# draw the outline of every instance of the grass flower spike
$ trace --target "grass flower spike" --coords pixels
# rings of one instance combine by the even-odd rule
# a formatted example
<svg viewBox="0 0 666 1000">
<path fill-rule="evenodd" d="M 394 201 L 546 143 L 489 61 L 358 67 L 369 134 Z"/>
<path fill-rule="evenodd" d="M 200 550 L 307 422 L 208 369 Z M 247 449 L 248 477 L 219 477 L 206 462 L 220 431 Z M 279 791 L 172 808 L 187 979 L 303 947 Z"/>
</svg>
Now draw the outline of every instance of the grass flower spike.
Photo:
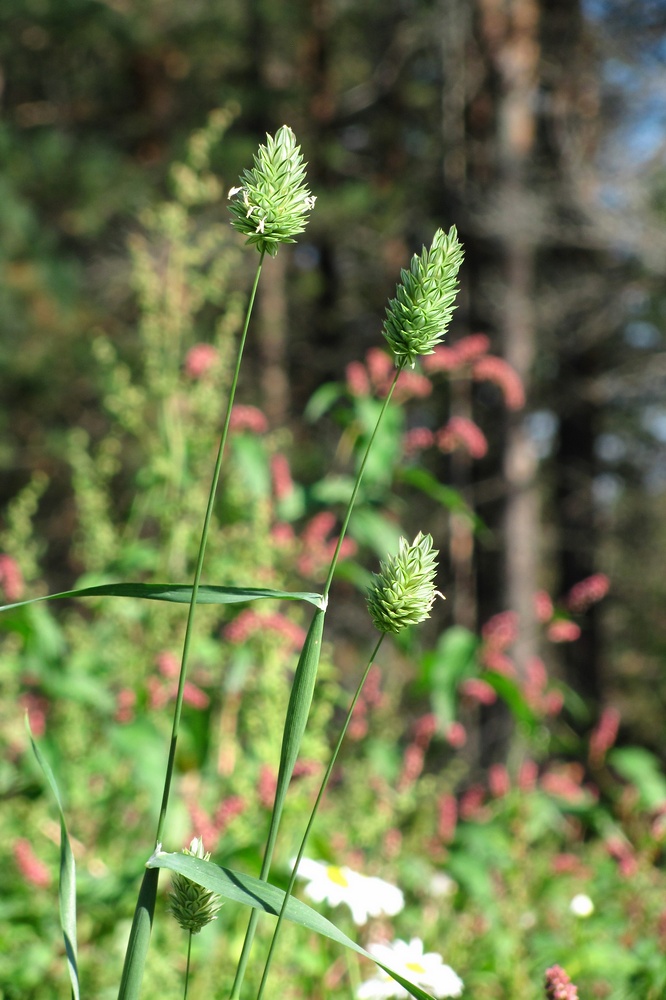
<svg viewBox="0 0 666 1000">
<path fill-rule="evenodd" d="M 176 873 L 173 878 L 170 893 L 170 902 L 169 911 L 175 918 L 183 930 L 189 931 L 194 935 L 214 919 L 222 904 L 217 895 L 213 892 L 191 881 L 183 875 Z M 210 852 L 204 852 L 203 842 L 201 838 L 194 838 L 191 842 L 189 849 L 185 848 L 182 853 L 208 861 L 210 857 Z"/>
<path fill-rule="evenodd" d="M 453 226 L 447 235 L 440 228 L 435 234 L 430 249 L 424 247 L 420 256 L 414 254 L 409 270 L 401 269 L 401 280 L 396 289 L 396 297 L 389 302 L 382 332 L 393 352 L 396 368 L 413 367 L 418 356 L 434 353 L 434 348 L 444 339 L 453 311 L 458 287 L 457 276 L 463 257 L 463 249 L 458 239 L 456 230 Z"/>
<path fill-rule="evenodd" d="M 267 144 L 259 147 L 258 154 L 254 156 L 254 168 L 244 171 L 238 186 L 231 189 L 229 193 L 233 227 L 247 237 L 247 243 L 256 245 L 258 250 L 276 256 L 280 244 L 296 242 L 292 237 L 304 231 L 315 200 L 305 184 L 305 163 L 292 131 L 288 126 L 282 126 L 274 137 L 267 135 Z"/>
<path fill-rule="evenodd" d="M 432 536 L 419 533 L 410 546 L 404 537 L 400 539 L 398 554 L 381 563 L 379 574 L 374 574 L 367 598 L 369 612 L 376 627 L 380 632 L 397 634 L 408 625 L 417 624 L 428 618 L 437 592 L 434 587 L 438 553 L 432 547 Z"/>
</svg>

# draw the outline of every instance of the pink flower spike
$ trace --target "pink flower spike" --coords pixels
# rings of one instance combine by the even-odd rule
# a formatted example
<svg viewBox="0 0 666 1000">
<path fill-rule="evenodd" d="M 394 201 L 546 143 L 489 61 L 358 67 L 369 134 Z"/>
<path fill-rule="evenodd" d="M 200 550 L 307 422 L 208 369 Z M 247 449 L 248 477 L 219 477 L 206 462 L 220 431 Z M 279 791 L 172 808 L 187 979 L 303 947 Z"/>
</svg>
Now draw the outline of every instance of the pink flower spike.
<svg viewBox="0 0 666 1000">
<path fill-rule="evenodd" d="M 488 777 L 488 784 L 491 795 L 495 798 L 501 798 L 508 794 L 511 788 L 511 784 L 509 774 L 505 765 L 501 763 L 497 763 L 489 766 Z"/>
<path fill-rule="evenodd" d="M 487 439 L 479 427 L 471 420 L 465 417 L 455 416 L 450 419 L 448 423 L 437 432 L 435 437 L 437 446 L 442 452 L 451 452 L 459 445 L 466 450 L 472 459 L 480 459 L 486 455 L 488 448 Z"/>
<path fill-rule="evenodd" d="M 546 1000 L 578 1000 L 578 993 L 577 988 L 571 981 L 564 969 L 561 966 L 555 965 L 546 970 L 545 977 L 545 992 Z"/>
<path fill-rule="evenodd" d="M 445 738 L 449 744 L 454 749 L 459 749 L 465 745 L 467 741 L 467 733 L 464 726 L 459 721 L 453 721 L 448 727 L 445 734 Z"/>
<path fill-rule="evenodd" d="M 460 366 L 461 362 L 456 348 L 439 345 L 435 349 L 433 354 L 422 357 L 422 364 L 424 371 L 428 374 L 451 371 Z"/>
<path fill-rule="evenodd" d="M 538 590 L 534 596 L 534 604 L 535 614 L 539 622 L 545 623 L 550 621 L 553 615 L 553 603 L 551 597 L 545 590 Z"/>
<path fill-rule="evenodd" d="M 445 843 L 449 843 L 454 839 L 458 816 L 458 805 L 455 796 L 451 794 L 444 794 L 438 801 L 438 822 L 437 831 L 439 836 Z"/>
<path fill-rule="evenodd" d="M 482 628 L 482 636 L 488 645 L 497 650 L 503 651 L 516 640 L 518 633 L 518 617 L 515 611 L 505 611 L 497 614 L 488 619 Z"/>
<path fill-rule="evenodd" d="M 480 333 L 469 335 L 460 339 L 453 345 L 453 349 L 456 353 L 460 363 L 466 363 L 476 359 L 486 354 L 490 348 L 490 339 L 486 334 Z"/>
<path fill-rule="evenodd" d="M 528 792 L 533 790 L 536 786 L 538 775 L 538 766 L 535 761 L 528 759 L 521 764 L 518 777 L 518 784 L 521 791 Z"/>
<path fill-rule="evenodd" d="M 30 842 L 24 838 L 18 838 L 13 845 L 13 853 L 15 862 L 24 879 L 30 884 L 39 888 L 47 888 L 51 883 L 51 875 L 47 866 L 36 856 Z"/>
<path fill-rule="evenodd" d="M 202 710 L 208 707 L 210 700 L 208 695 L 196 685 L 190 681 L 186 681 L 184 686 L 183 695 L 184 702 L 194 708 Z M 175 689 L 172 696 L 175 698 L 177 692 Z"/>
<path fill-rule="evenodd" d="M 474 361 L 472 370 L 474 379 L 478 381 L 489 381 L 497 385 L 502 391 L 507 408 L 513 411 L 520 410 L 525 404 L 525 394 L 522 382 L 518 374 L 504 359 L 494 356 L 486 356 Z"/>
<path fill-rule="evenodd" d="M 581 631 L 580 627 L 575 623 L 569 620 L 563 619 L 559 619 L 552 622 L 549 626 L 547 632 L 547 638 L 552 642 L 556 643 L 571 642 L 575 641 L 580 637 Z"/>
<path fill-rule="evenodd" d="M 346 368 L 346 384 L 348 392 L 355 397 L 366 397 L 370 395 L 371 389 L 367 371 L 364 365 L 358 361 L 351 361 Z"/>
<path fill-rule="evenodd" d="M 216 363 L 218 359 L 218 349 L 209 343 L 199 343 L 190 348 L 186 355 L 184 368 L 187 375 L 196 380 L 202 378 Z"/>
<path fill-rule="evenodd" d="M 403 449 L 406 455 L 412 455 L 419 451 L 424 450 L 434 444 L 434 434 L 429 428 L 423 427 L 414 427 L 407 432 L 403 441 Z"/>
<path fill-rule="evenodd" d="M 497 699 L 497 693 L 493 687 L 484 680 L 477 678 L 468 678 L 460 684 L 459 689 L 461 695 L 471 700 L 487 706 L 495 703 Z"/>
<path fill-rule="evenodd" d="M 0 587 L 4 593 L 7 602 L 12 603 L 20 601 L 23 596 L 24 590 L 24 584 L 22 574 L 18 564 L 15 559 L 6 554 L 0 554 Z"/>
<path fill-rule="evenodd" d="M 279 453 L 273 455 L 270 462 L 273 491 L 276 500 L 280 501 L 285 499 L 293 493 L 294 487 L 288 460 L 283 454 Z"/>
<path fill-rule="evenodd" d="M 573 612 L 578 613 L 584 612 L 592 605 L 602 600 L 608 592 L 610 587 L 610 580 L 604 573 L 598 573 L 584 579 L 572 587 L 565 600 L 568 608 Z"/>
<path fill-rule="evenodd" d="M 611 706 L 603 710 L 596 726 L 590 738 L 589 757 L 591 764 L 598 767 L 602 764 L 607 752 L 615 743 L 618 733 L 621 717 L 619 711 Z"/>
<path fill-rule="evenodd" d="M 233 407 L 230 420 L 230 430 L 235 431 L 240 431 L 247 430 L 257 434 L 264 434 L 268 429 L 268 422 L 266 417 L 261 410 L 254 406 L 238 404 Z"/>
</svg>

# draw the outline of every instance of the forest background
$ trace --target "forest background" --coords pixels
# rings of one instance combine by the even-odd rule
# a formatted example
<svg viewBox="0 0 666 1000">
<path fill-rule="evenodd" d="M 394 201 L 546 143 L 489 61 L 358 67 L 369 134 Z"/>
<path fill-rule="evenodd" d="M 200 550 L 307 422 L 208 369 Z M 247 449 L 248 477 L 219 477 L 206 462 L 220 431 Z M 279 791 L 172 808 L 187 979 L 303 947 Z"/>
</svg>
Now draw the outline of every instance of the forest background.
<svg viewBox="0 0 666 1000">
<path fill-rule="evenodd" d="M 378 770 L 399 785 L 404 749 L 415 744 L 431 754 L 423 773 L 450 775 L 438 793 L 440 846 L 455 853 L 455 835 L 442 829 L 446 794 L 458 801 L 504 771 L 515 783 L 526 753 L 582 789 L 592 778 L 622 849 L 584 801 L 556 801 L 575 824 L 562 833 L 580 845 L 596 835 L 620 869 L 630 850 L 661 871 L 656 823 L 664 802 L 664 577 L 666 434 L 664 327 L 664 76 L 666 5 L 660 3 L 426 0 L 312 0 L 306 3 L 43 0 L 4 0 L 0 14 L 2 94 L 0 201 L 1 576 L 5 596 L 67 590 L 78 581 L 172 571 L 186 579 L 192 544 L 170 514 L 137 515 L 136 485 L 162 500 L 188 493 L 159 464 L 175 454 L 141 430 L 179 379 L 198 384 L 192 413 L 203 437 L 191 469 L 201 469 L 226 372 L 206 383 L 206 353 L 186 353 L 231 331 L 252 276 L 227 225 L 226 193 L 267 133 L 289 123 L 303 148 L 318 209 L 298 245 L 267 263 L 241 388 L 247 426 L 266 438 L 262 451 L 240 435 L 233 456 L 247 480 L 227 487 L 225 510 L 240 524 L 243 506 L 274 490 L 287 461 L 293 482 L 279 515 L 303 542 L 298 572 L 312 582 L 322 566 L 305 558 L 323 543 L 321 513 L 344 496 L 344 462 L 353 455 L 370 417 L 359 379 L 372 383 L 384 307 L 400 271 L 439 226 L 456 225 L 466 253 L 459 300 L 447 346 L 472 352 L 443 360 L 430 390 L 415 381 L 390 429 L 405 446 L 399 454 L 384 446 L 390 476 L 375 468 L 340 576 L 330 682 L 334 711 L 364 642 L 357 590 L 402 529 L 431 531 L 441 552 L 439 585 L 448 599 L 437 606 L 421 647 L 403 646 L 387 693 L 403 729 L 389 713 L 376 723 L 395 734 L 373 745 Z M 83 659 L 74 668 L 67 652 L 87 621 L 81 611 L 53 609 L 38 616 L 7 619 L 4 798 L 19 808 L 4 840 L 16 877 L 16 914 L 36 957 L 17 992 L 10 958 L 1 970 L 7 996 L 40 996 L 38 980 L 51 961 L 41 944 L 49 923 L 47 874 L 41 903 L 27 905 L 12 847 L 39 794 L 28 764 L 17 758 L 16 701 L 70 733 L 70 752 L 79 755 L 95 724 L 72 736 L 86 711 L 113 722 L 134 711 L 129 677 Z M 452 699 L 440 689 L 427 645 L 462 658 L 457 681 L 493 673 L 491 621 L 510 627 L 498 648 L 510 661 L 515 687 L 469 688 Z M 515 953 L 467 974 L 475 996 L 516 995 Z M 625 970 L 628 983 L 656 963 L 642 995 L 663 995 L 663 932 L 643 914 L 653 932 L 654 954 Z M 589 742 L 602 720 L 615 720 L 617 749 L 632 749 L 604 774 Z M 562 701 L 535 721 L 526 691 L 538 660 Z M 210 716 L 191 723 L 191 770 L 213 755 Z M 216 725 L 234 727 L 248 666 L 236 658 L 230 698 Z M 251 546 L 239 527 L 231 542 L 240 564 L 264 560 L 255 519 Z M 394 826 L 424 849 L 417 817 L 430 785 Z M 178 329 L 180 356 L 161 356 L 150 324 Z M 460 910 L 483 891 L 465 868 L 459 849 Z M 430 712 L 438 723 L 425 748 L 410 726 Z M 162 621 L 152 622 L 155 660 L 174 639 Z M 75 668 L 78 710 L 55 710 Z M 650 843 L 629 830 L 633 805 L 643 810 Z M 106 752 L 134 755 L 144 734 L 132 734 Z M 540 949 L 525 960 L 522 987 L 534 980 Z M 162 249 L 170 242 L 193 251 L 176 265 Z M 589 974 L 599 997 L 604 994 L 600 959 Z M 202 689 L 215 654 L 202 646 Z M 98 637 L 128 624 L 117 611 Z M 155 550 L 167 535 L 175 540 L 161 564 Z M 572 587 L 593 580 L 578 606 Z M 95 684 L 112 679 L 110 702 Z M 232 764 L 216 759 L 217 774 L 230 775 Z M 463 772 L 450 763 L 453 749 L 463 755 Z M 217 553 L 223 573 L 234 560 Z M 490 822 L 470 807 L 468 820 Z M 216 272 L 211 247 L 225 262 Z M 419 662 L 419 685 L 408 671 Z"/>
</svg>

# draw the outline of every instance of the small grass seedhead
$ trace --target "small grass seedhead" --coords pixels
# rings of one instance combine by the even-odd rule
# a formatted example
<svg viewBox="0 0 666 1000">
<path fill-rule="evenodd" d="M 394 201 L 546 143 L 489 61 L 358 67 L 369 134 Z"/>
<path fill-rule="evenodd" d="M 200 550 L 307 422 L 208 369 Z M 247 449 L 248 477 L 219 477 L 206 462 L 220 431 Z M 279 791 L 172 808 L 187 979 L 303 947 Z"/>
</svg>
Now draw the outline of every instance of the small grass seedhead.
<svg viewBox="0 0 666 1000">
<path fill-rule="evenodd" d="M 217 894 L 198 885 L 179 873 L 175 873 L 171 884 L 169 912 L 173 915 L 183 930 L 189 931 L 195 934 L 214 919 L 222 904 Z M 209 861 L 211 852 L 204 852 L 202 838 L 193 838 L 189 849 L 184 848 L 182 853 Z"/>
<path fill-rule="evenodd" d="M 410 545 L 404 537 L 400 539 L 399 552 L 380 565 L 380 574 L 373 574 L 373 581 L 369 589 L 367 599 L 369 611 L 376 628 L 381 632 L 398 634 L 406 625 L 417 624 L 428 618 L 436 595 L 434 582 L 437 566 L 437 552 L 432 547 L 432 536 L 419 533 Z"/>
<path fill-rule="evenodd" d="M 292 131 L 288 126 L 282 126 L 274 137 L 267 135 L 266 145 L 261 145 L 254 159 L 254 167 L 243 172 L 238 186 L 232 188 L 229 193 L 233 227 L 247 237 L 247 243 L 255 245 L 260 252 L 267 251 L 272 257 L 277 254 L 280 244 L 296 242 L 293 237 L 304 230 L 315 201 L 305 182 L 305 163 Z"/>
<path fill-rule="evenodd" d="M 430 248 L 423 247 L 421 255 L 414 254 L 409 270 L 401 269 L 401 280 L 396 289 L 396 297 L 389 302 L 382 332 L 393 353 L 396 367 L 414 366 L 417 356 L 432 354 L 436 345 L 442 341 L 447 331 L 454 308 L 455 298 L 458 290 L 457 275 L 463 259 L 463 248 L 458 239 L 456 228 L 452 227 L 447 235 L 440 228 L 435 234 Z"/>
</svg>

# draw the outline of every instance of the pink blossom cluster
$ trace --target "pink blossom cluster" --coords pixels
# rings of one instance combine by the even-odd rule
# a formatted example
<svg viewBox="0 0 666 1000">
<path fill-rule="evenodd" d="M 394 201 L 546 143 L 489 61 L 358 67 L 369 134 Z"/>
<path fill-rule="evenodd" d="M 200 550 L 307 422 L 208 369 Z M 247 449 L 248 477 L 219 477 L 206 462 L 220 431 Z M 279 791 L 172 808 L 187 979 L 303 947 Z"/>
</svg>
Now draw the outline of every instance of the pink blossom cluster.
<svg viewBox="0 0 666 1000">
<path fill-rule="evenodd" d="M 631 845 L 627 840 L 620 836 L 610 835 L 605 839 L 605 846 L 608 853 L 618 864 L 618 869 L 621 875 L 626 878 L 631 878 L 636 874 L 638 867 L 638 863 L 635 854 Z"/>
<path fill-rule="evenodd" d="M 602 712 L 595 728 L 590 736 L 589 751 L 589 759 L 592 766 L 597 767 L 601 766 L 609 749 L 614 745 L 618 734 L 621 717 L 619 711 L 612 707 L 607 707 Z"/>
<path fill-rule="evenodd" d="M 8 603 L 12 603 L 20 601 L 23 596 L 24 590 L 24 583 L 22 574 L 19 566 L 15 559 L 9 555 L 0 553 L 0 587 Z"/>
<path fill-rule="evenodd" d="M 565 764 L 554 765 L 541 776 L 540 783 L 541 788 L 549 794 L 562 799 L 574 805 L 583 803 L 593 790 L 587 786 L 583 787 L 584 771 L 583 766 L 576 761 Z"/>
<path fill-rule="evenodd" d="M 361 740 L 366 736 L 368 729 L 368 709 L 383 704 L 384 696 L 381 690 L 381 669 L 375 664 L 370 670 L 362 692 L 354 707 L 347 734 L 349 738 L 355 741 Z"/>
<path fill-rule="evenodd" d="M 423 366 L 425 371 L 431 374 L 444 371 L 449 372 L 459 369 L 486 354 L 490 348 L 490 340 L 486 334 L 472 334 L 462 338 L 453 345 L 449 346 L 439 345 L 432 354 L 423 358 Z"/>
<path fill-rule="evenodd" d="M 514 679 L 516 675 L 516 667 L 506 651 L 516 640 L 518 633 L 518 618 L 516 613 L 512 611 L 504 611 L 493 616 L 482 626 L 482 635 L 483 643 L 479 654 L 481 663 L 487 669 Z"/>
<path fill-rule="evenodd" d="M 216 347 L 208 343 L 197 343 L 190 348 L 187 353 L 185 358 L 184 369 L 188 377 L 196 380 L 200 379 L 204 376 L 214 367 L 217 362 L 219 357 L 219 353 Z"/>
<path fill-rule="evenodd" d="M 346 386 L 350 395 L 361 398 L 367 397 L 374 393 L 381 398 L 387 395 L 395 376 L 394 362 L 386 352 L 379 348 L 371 348 L 366 354 L 365 363 L 353 361 L 346 366 Z M 404 400 L 411 398 L 422 398 L 432 393 L 432 384 L 429 378 L 411 370 L 403 370 L 400 375 L 396 385 L 394 398 Z"/>
<path fill-rule="evenodd" d="M 157 672 L 148 678 L 146 684 L 148 707 L 153 710 L 159 710 L 176 698 L 178 687 L 177 679 L 180 669 L 180 661 L 171 651 L 163 650 L 154 658 Z M 136 691 L 124 686 L 118 693 L 116 699 L 115 720 L 125 725 L 132 721 L 135 715 Z M 208 707 L 210 700 L 208 694 L 192 681 L 185 681 L 183 696 L 184 702 L 194 708 L 201 710 Z"/>
<path fill-rule="evenodd" d="M 545 992 L 546 1000 L 578 1000 L 578 993 L 577 988 L 571 981 L 568 975 L 560 965 L 555 965 L 546 970 L 545 977 Z"/>
<path fill-rule="evenodd" d="M 602 600 L 608 593 L 610 586 L 609 578 L 604 573 L 596 573 L 580 581 L 571 588 L 565 600 L 569 610 L 575 613 L 582 613 L 594 604 Z"/>
<path fill-rule="evenodd" d="M 234 818 L 242 814 L 246 808 L 246 804 L 243 798 L 235 794 L 222 800 L 211 818 L 205 811 L 193 798 L 186 803 L 191 825 L 191 835 L 186 840 L 191 840 L 193 836 L 201 837 L 207 850 L 215 851 L 220 839 Z"/>
<path fill-rule="evenodd" d="M 462 339 L 452 346 L 439 346 L 432 355 L 423 358 L 424 371 L 430 375 L 439 372 L 449 372 L 467 369 L 474 381 L 489 381 L 497 385 L 502 392 L 507 408 L 514 411 L 522 408 L 525 404 L 525 394 L 521 379 L 515 370 L 504 359 L 487 353 L 490 348 L 489 338 L 483 334 L 474 334 Z"/>
<path fill-rule="evenodd" d="M 571 642 L 575 641 L 580 637 L 581 629 L 576 623 L 567 618 L 556 615 L 553 602 L 549 594 L 544 590 L 538 590 L 534 596 L 534 605 L 535 615 L 538 621 L 547 626 L 546 633 L 548 640 L 555 643 Z"/>
<path fill-rule="evenodd" d="M 44 735 L 46 728 L 46 723 L 49 706 L 49 702 L 47 697 L 33 690 L 28 690 L 21 695 L 20 699 L 20 703 L 23 710 L 27 715 L 31 730 L 34 736 L 39 738 Z"/>
<path fill-rule="evenodd" d="M 18 838 L 13 845 L 13 852 L 14 860 L 23 878 L 30 884 L 36 887 L 45 888 L 51 884 L 51 874 L 48 868 L 36 855 L 30 842 L 24 838 Z"/>
<path fill-rule="evenodd" d="M 446 844 L 453 841 L 457 824 L 458 816 L 458 803 L 455 795 L 447 793 L 439 797 L 437 804 L 437 832 L 439 837 Z"/>
<path fill-rule="evenodd" d="M 475 422 L 468 418 L 460 416 L 453 416 L 444 427 L 440 428 L 435 434 L 435 442 L 440 451 L 445 453 L 453 451 L 457 447 L 462 447 L 474 459 L 480 459 L 486 455 L 488 448 L 487 440 L 482 431 Z"/>
<path fill-rule="evenodd" d="M 328 511 L 322 511 L 314 516 L 306 525 L 301 537 L 301 551 L 297 561 L 298 570 L 305 578 L 313 578 L 326 569 L 329 565 L 338 541 L 337 537 L 330 537 L 336 525 L 335 515 Z M 339 557 L 341 561 L 355 554 L 357 548 L 356 543 L 346 536 L 342 544 Z"/>
<path fill-rule="evenodd" d="M 281 501 L 287 498 L 293 493 L 294 487 L 289 462 L 286 456 L 281 453 L 276 453 L 271 457 L 270 464 L 273 494 L 277 501 Z"/>
<path fill-rule="evenodd" d="M 284 640 L 292 648 L 301 647 L 305 639 L 305 632 L 301 626 L 277 612 L 268 614 L 259 612 L 250 607 L 240 612 L 223 630 L 224 637 L 234 645 L 240 645 L 256 634 L 264 634 L 268 632 Z"/>
<path fill-rule="evenodd" d="M 264 434 L 268 429 L 268 422 L 264 413 L 258 408 L 254 406 L 243 404 L 235 404 L 232 409 L 229 426 L 231 431 L 249 431 L 256 434 Z"/>
<path fill-rule="evenodd" d="M 472 677 L 464 680 L 459 686 L 459 691 L 462 696 L 470 701 L 486 706 L 494 704 L 497 699 L 497 693 L 493 687 L 486 681 L 479 678 Z"/>
<path fill-rule="evenodd" d="M 528 704 L 535 713 L 554 716 L 560 712 L 563 706 L 563 695 L 561 691 L 553 689 L 548 690 L 548 673 L 544 662 L 538 657 L 531 657 L 526 663 L 524 679 L 522 685 L 523 694 Z"/>
</svg>

